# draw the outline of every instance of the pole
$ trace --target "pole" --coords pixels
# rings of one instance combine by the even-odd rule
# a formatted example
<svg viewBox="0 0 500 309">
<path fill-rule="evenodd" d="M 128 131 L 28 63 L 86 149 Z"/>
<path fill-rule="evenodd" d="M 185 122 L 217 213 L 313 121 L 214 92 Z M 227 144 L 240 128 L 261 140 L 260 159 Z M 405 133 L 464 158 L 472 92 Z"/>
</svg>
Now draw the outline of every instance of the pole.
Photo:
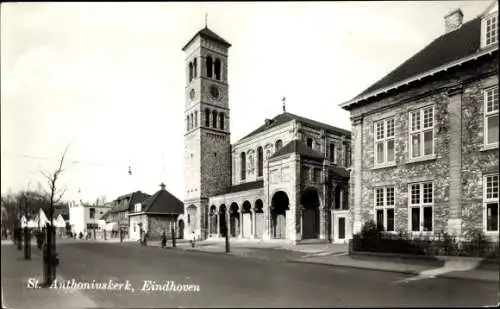
<svg viewBox="0 0 500 309">
<path fill-rule="evenodd" d="M 25 260 L 30 260 L 31 258 L 31 239 L 28 227 L 26 222 L 26 225 L 24 229 L 24 256 Z M 28 206 L 28 200 L 26 196 L 25 203 L 25 215 L 27 222 L 28 220 L 28 210 L 27 212 Z"/>
<path fill-rule="evenodd" d="M 224 212 L 225 219 L 226 217 L 225 231 L 225 252 L 228 253 L 230 252 L 229 234 L 228 231 L 228 221 L 225 213 Z"/>
<path fill-rule="evenodd" d="M 172 247 L 175 248 L 176 246 L 176 238 L 174 225 L 173 224 L 171 228 L 172 240 Z"/>
</svg>

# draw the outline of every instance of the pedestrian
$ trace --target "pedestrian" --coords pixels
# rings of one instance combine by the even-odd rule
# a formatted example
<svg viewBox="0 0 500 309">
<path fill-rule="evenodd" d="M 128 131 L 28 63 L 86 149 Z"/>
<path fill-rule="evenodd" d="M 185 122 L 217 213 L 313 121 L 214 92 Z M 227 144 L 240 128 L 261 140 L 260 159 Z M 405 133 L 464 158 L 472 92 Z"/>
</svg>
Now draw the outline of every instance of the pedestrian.
<svg viewBox="0 0 500 309">
<path fill-rule="evenodd" d="M 166 248 L 167 240 L 166 234 L 165 231 L 163 231 L 162 236 L 161 242 L 161 246 L 162 248 Z"/>
<path fill-rule="evenodd" d="M 149 236 L 148 233 L 150 232 L 145 232 L 144 237 L 144 246 L 147 246 L 148 236 Z"/>
<path fill-rule="evenodd" d="M 195 247 L 195 243 L 196 239 L 195 233 L 193 230 L 191 240 L 191 244 L 193 248 Z"/>
</svg>

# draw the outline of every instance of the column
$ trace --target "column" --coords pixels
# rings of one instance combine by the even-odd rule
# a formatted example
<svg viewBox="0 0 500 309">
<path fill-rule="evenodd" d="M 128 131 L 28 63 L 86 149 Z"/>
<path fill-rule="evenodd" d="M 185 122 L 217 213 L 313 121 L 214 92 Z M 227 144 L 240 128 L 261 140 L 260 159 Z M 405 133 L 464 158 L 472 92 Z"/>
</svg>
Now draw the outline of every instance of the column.
<svg viewBox="0 0 500 309">
<path fill-rule="evenodd" d="M 243 215 L 242 211 L 239 211 L 239 223 L 238 221 L 239 229 L 238 238 L 242 238 L 243 234 Z"/>
<path fill-rule="evenodd" d="M 217 215 L 216 230 L 217 228 L 217 237 L 221 237 L 220 230 L 220 220 L 221 216 L 219 212 Z"/>
<path fill-rule="evenodd" d="M 319 207 L 319 211 L 320 225 L 320 233 L 319 238 L 321 239 L 325 239 L 325 212 L 324 207 Z"/>
<path fill-rule="evenodd" d="M 353 125 L 354 156 L 353 169 L 351 173 L 351 183 L 353 183 L 354 191 L 353 198 L 354 200 L 352 204 L 353 206 L 353 233 L 360 233 L 362 225 L 361 218 L 361 206 L 362 188 L 361 183 L 362 179 L 362 144 L 363 136 L 362 132 L 363 128 L 363 119 L 361 115 L 352 119 Z"/>
<path fill-rule="evenodd" d="M 251 238 L 253 239 L 257 238 L 255 237 L 256 231 L 256 222 L 255 209 L 252 209 L 251 212 Z"/>
<path fill-rule="evenodd" d="M 447 225 L 448 233 L 458 236 L 461 236 L 461 227 L 462 223 L 461 216 L 462 185 L 461 180 L 461 155 L 462 137 L 461 139 L 462 127 L 461 121 L 462 113 L 462 85 L 459 85 L 448 90 L 449 102 L 448 106 L 449 120 L 449 165 L 450 169 L 449 198 L 449 202 L 450 212 Z"/>
<path fill-rule="evenodd" d="M 298 209 L 299 214 L 300 226 L 300 239 L 303 239 L 303 213 L 304 209 L 302 205 L 299 205 L 299 211 Z"/>
</svg>

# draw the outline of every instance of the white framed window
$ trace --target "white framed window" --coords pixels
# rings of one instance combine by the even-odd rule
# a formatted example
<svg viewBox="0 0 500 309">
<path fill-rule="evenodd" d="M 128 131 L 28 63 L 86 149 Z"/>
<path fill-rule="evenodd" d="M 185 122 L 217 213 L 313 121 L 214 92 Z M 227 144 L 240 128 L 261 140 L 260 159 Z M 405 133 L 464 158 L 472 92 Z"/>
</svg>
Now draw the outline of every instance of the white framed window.
<svg viewBox="0 0 500 309">
<path fill-rule="evenodd" d="M 374 189 L 375 220 L 378 225 L 383 226 L 385 231 L 392 232 L 395 230 L 394 223 L 395 225 L 395 194 L 394 187 L 380 187 Z"/>
<path fill-rule="evenodd" d="M 409 184 L 409 230 L 412 232 L 433 232 L 433 223 L 434 219 L 433 214 L 433 204 L 434 200 L 433 195 L 433 182 L 423 182 L 421 183 L 415 183 Z"/>
<path fill-rule="evenodd" d="M 429 106 L 414 110 L 409 112 L 409 145 L 410 157 L 411 159 L 420 158 L 434 155 L 434 106 Z"/>
<path fill-rule="evenodd" d="M 482 47 L 484 48 L 494 44 L 498 44 L 498 18 L 497 16 L 498 12 L 494 12 L 494 13 L 489 15 L 484 18 L 483 18 L 481 27 L 482 37 Z"/>
<path fill-rule="evenodd" d="M 374 123 L 374 134 L 375 142 L 374 140 L 375 150 L 374 148 L 375 156 L 375 165 L 379 165 L 387 163 L 393 163 L 395 159 L 395 153 L 394 149 L 395 141 L 394 119 L 390 118 L 388 119 L 382 120 Z"/>
<path fill-rule="evenodd" d="M 491 87 L 484 90 L 484 135 L 485 139 L 484 142 L 485 146 L 498 145 L 499 139 L 499 110 L 498 89 L 498 85 Z"/>
<path fill-rule="evenodd" d="M 498 234 L 499 228 L 499 174 L 493 174 L 491 175 L 485 175 L 483 179 L 483 194 L 484 212 L 485 232 L 497 232 Z"/>
</svg>

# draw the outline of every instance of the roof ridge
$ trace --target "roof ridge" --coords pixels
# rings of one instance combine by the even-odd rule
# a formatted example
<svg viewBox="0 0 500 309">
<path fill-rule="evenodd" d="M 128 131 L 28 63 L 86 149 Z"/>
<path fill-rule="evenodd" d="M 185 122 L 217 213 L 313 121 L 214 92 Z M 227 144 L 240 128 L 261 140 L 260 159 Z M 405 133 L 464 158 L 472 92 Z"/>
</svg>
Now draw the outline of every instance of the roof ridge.
<svg viewBox="0 0 500 309">
<path fill-rule="evenodd" d="M 460 27 L 452 31 L 443 33 L 435 38 L 404 60 L 390 71 L 372 83 L 352 99 L 340 105 L 349 103 L 350 104 L 361 98 L 367 99 L 379 91 L 386 89 L 392 89 L 391 87 L 399 83 L 412 78 L 429 71 L 457 60 L 466 58 L 475 53 L 480 49 L 480 24 L 481 16 L 479 15 L 463 23 Z M 458 46 L 447 46 L 451 43 L 458 42 Z"/>
</svg>

